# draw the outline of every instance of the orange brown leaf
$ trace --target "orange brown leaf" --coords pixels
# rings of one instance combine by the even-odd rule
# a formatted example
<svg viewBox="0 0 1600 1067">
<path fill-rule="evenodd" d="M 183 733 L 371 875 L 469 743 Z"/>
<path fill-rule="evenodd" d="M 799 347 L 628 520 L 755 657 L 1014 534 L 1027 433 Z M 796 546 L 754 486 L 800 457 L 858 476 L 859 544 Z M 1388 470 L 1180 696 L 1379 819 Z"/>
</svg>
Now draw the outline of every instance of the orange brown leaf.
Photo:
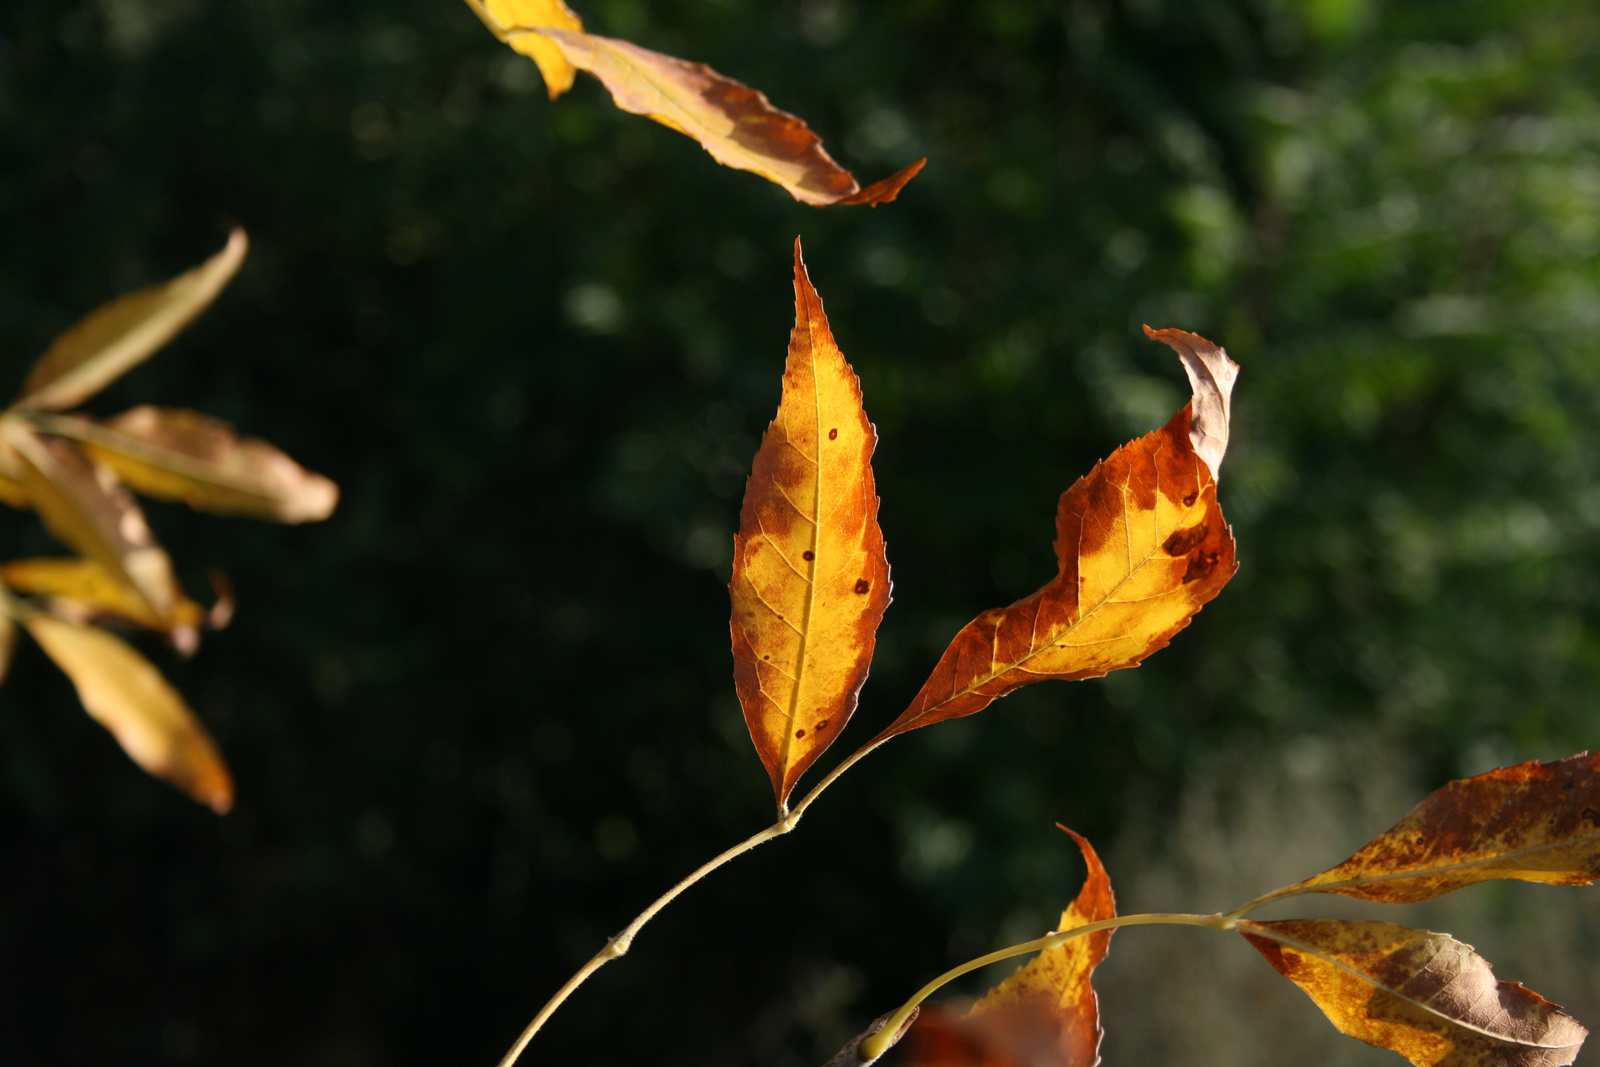
<svg viewBox="0 0 1600 1067">
<path fill-rule="evenodd" d="M 1099 1048 L 1103 1034 L 1099 1021 L 1098 999 L 1091 982 L 1093 972 L 1106 955 L 1113 930 L 1105 930 L 1075 938 L 1039 953 L 987 994 L 972 1008 L 971 1017 L 1008 1014 L 1024 1006 L 1037 1007 L 1037 1014 L 1049 1021 L 1060 1063 L 1076 1067 L 1092 1067 L 1099 1062 Z M 1064 931 L 1115 917 L 1116 907 L 1110 880 L 1096 852 L 1085 838 L 1062 826 L 1077 844 L 1088 868 L 1087 878 L 1077 897 L 1061 915 L 1057 929 Z"/>
<path fill-rule="evenodd" d="M 169 782 L 219 813 L 228 812 L 233 802 L 233 782 L 207 732 L 161 673 L 126 643 L 108 632 L 35 612 L 23 620 L 30 634 L 72 681 L 87 712 L 110 731 L 128 755 L 145 771 Z"/>
<path fill-rule="evenodd" d="M 1216 474 L 1226 448 L 1230 399 L 1237 368 L 1222 349 L 1192 333 L 1147 329 L 1148 334 L 1177 350 L 1193 387 L 1193 399 L 1162 428 L 1123 446 L 1062 494 L 1057 519 L 1058 576 L 1040 590 L 1009 607 L 985 612 L 958 633 L 909 708 L 879 735 L 880 739 L 947 719 L 973 714 L 1014 689 L 1043 679 L 1084 679 L 1134 665 L 1167 644 L 1237 571 L 1233 538 L 1216 499 Z"/>
<path fill-rule="evenodd" d="M 1264 923 L 1241 921 L 1236 928 L 1275 968 L 1304 990 L 1340 1031 L 1372 1045 L 1393 1050 L 1420 1067 L 1559 1067 L 1573 1063 L 1588 1031 L 1546 999 L 1518 984 L 1496 980 L 1487 961 L 1447 935 L 1370 921 L 1296 920 Z"/>
<path fill-rule="evenodd" d="M 863 409 L 859 381 L 833 340 L 820 298 L 807 276 L 797 240 L 794 263 L 796 321 L 790 340 L 780 405 L 756 455 L 743 502 L 730 587 L 736 687 L 753 740 L 782 808 L 798 779 L 838 735 L 854 711 L 872 656 L 877 628 L 890 601 L 890 581 L 870 460 L 878 438 Z"/>
<path fill-rule="evenodd" d="M 502 37 L 515 47 L 526 37 L 537 37 L 555 48 L 563 63 L 598 77 L 621 110 L 645 116 L 697 140 L 720 164 L 757 173 L 783 187 L 797 200 L 810 205 L 857 204 L 875 205 L 892 201 L 927 161 L 921 160 L 890 177 L 863 188 L 850 172 L 835 162 L 803 120 L 773 106 L 764 94 L 703 65 L 654 52 L 628 42 L 553 25 L 503 27 Z M 546 79 L 553 96 L 559 82 Z"/>
<path fill-rule="evenodd" d="M 1277 894 L 1273 898 L 1307 892 L 1326 892 L 1382 902 L 1411 902 L 1431 899 L 1484 880 L 1507 879 L 1562 885 L 1588 885 L 1600 878 L 1600 754 L 1584 753 L 1551 763 L 1532 761 L 1449 783 L 1432 793 L 1395 826 L 1341 864 Z"/>
</svg>

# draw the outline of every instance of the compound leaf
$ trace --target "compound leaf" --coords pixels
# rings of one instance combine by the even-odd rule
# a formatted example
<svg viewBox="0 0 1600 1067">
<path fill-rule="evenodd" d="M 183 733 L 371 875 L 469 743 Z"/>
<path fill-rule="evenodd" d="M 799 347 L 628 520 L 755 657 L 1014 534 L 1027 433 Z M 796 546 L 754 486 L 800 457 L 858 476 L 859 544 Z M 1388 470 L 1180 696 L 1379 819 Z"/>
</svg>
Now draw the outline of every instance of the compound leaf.
<svg viewBox="0 0 1600 1067">
<path fill-rule="evenodd" d="M 1306 892 L 1326 892 L 1382 902 L 1411 902 L 1431 899 L 1484 880 L 1509 879 L 1561 885 L 1588 885 L 1600 878 L 1600 754 L 1582 753 L 1550 764 L 1532 761 L 1449 783 L 1432 793 L 1395 826 L 1339 865 L 1271 896 L 1275 898 Z"/>
<path fill-rule="evenodd" d="M 221 814 L 230 810 L 233 800 L 233 781 L 207 732 L 160 672 L 124 641 L 103 630 L 36 613 L 23 619 L 27 630 L 72 681 L 87 712 L 110 731 L 127 754 L 145 771 L 170 783 Z"/>
<path fill-rule="evenodd" d="M 95 310 L 56 339 L 31 372 L 14 407 L 21 410 L 63 410 L 80 404 L 163 346 L 203 311 L 233 276 L 249 249 L 245 231 L 234 227 L 224 248 L 202 265 L 167 282 L 128 294 Z"/>
<path fill-rule="evenodd" d="M 1295 920 L 1275 922 L 1241 921 L 1236 928 L 1281 973 L 1302 988 L 1340 1031 L 1375 1046 L 1393 1050 L 1420 1067 L 1558 1067 L 1573 1063 L 1588 1031 L 1546 999 L 1516 983 L 1496 981 L 1488 962 L 1448 935 L 1371 921 Z"/>
<path fill-rule="evenodd" d="M 1165 645 L 1219 592 L 1237 569 L 1233 539 L 1216 498 L 1216 477 L 1227 444 L 1232 390 L 1238 369 L 1220 348 L 1193 333 L 1145 328 L 1148 335 L 1177 350 L 1193 388 L 1193 399 L 1162 428 L 1123 446 L 1062 494 L 1057 519 L 1058 576 L 1040 590 L 1009 607 L 987 611 L 959 632 L 908 709 L 879 735 L 880 740 L 931 723 L 976 713 L 1004 694 L 1041 679 L 1086 679 L 1134 665 Z"/>
<path fill-rule="evenodd" d="M 754 744 L 769 774 L 781 808 L 797 780 L 832 742 L 852 715 L 873 654 L 876 633 L 892 591 L 870 461 L 878 438 L 863 409 L 859 381 L 834 341 L 820 299 L 807 274 L 797 240 L 794 261 L 796 319 L 789 346 L 780 405 L 756 455 L 743 502 L 730 587 L 736 686 Z"/>
<path fill-rule="evenodd" d="M 241 515 L 287 523 L 317 522 L 330 516 L 338 500 L 338 487 L 329 479 L 306 470 L 277 448 L 260 439 L 239 436 L 227 422 L 191 411 L 142 405 L 102 423 L 68 415 L 36 419 L 47 432 L 76 439 L 90 458 L 112 469 L 127 486 L 148 497 L 184 502 L 196 510 Z"/>
</svg>

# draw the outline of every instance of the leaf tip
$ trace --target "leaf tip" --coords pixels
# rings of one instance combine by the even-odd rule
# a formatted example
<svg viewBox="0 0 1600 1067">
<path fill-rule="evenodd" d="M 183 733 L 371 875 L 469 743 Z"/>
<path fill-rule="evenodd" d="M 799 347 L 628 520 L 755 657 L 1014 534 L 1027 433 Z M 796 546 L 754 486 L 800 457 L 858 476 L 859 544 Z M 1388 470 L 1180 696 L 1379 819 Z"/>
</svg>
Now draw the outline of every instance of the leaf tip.
<svg viewBox="0 0 1600 1067">
<path fill-rule="evenodd" d="M 1154 329 L 1146 324 L 1143 329 L 1147 337 L 1165 344 L 1178 354 L 1191 385 L 1193 395 L 1190 408 L 1190 438 L 1194 449 L 1216 479 L 1228 444 L 1231 419 L 1231 396 L 1240 368 L 1227 355 L 1225 349 L 1198 335 L 1176 328 Z"/>
<path fill-rule="evenodd" d="M 894 201 L 903 189 L 926 165 L 928 159 L 924 157 L 892 175 L 839 200 L 835 203 L 847 205 L 865 205 L 874 207 Z"/>
</svg>

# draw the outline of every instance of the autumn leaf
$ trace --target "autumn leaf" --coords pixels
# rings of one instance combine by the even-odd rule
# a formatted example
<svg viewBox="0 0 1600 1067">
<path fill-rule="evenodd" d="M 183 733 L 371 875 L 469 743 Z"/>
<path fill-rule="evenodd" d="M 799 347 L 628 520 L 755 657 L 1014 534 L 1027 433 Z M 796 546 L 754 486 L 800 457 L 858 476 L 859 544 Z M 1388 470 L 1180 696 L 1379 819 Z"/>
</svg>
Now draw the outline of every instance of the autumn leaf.
<svg viewBox="0 0 1600 1067">
<path fill-rule="evenodd" d="M 1325 892 L 1382 902 L 1411 902 L 1431 899 L 1484 880 L 1509 879 L 1569 886 L 1588 885 L 1600 878 L 1600 754 L 1584 753 L 1551 763 L 1532 761 L 1449 783 L 1432 793 L 1395 826 L 1340 865 L 1270 896 L 1274 899 L 1310 892 Z"/>
<path fill-rule="evenodd" d="M 654 52 L 626 41 L 583 33 L 581 20 L 558 0 L 468 0 L 469 4 L 496 36 L 537 61 L 552 100 L 571 86 L 574 70 L 585 70 L 600 80 L 620 109 L 644 116 L 695 139 L 722 165 L 753 172 L 783 187 L 798 201 L 815 206 L 889 203 L 926 163 L 924 158 L 887 178 L 863 188 L 850 172 L 835 162 L 803 120 L 773 106 L 764 94 L 702 65 Z"/>
<path fill-rule="evenodd" d="M 8 674 L 15 651 L 17 634 L 17 625 L 9 613 L 0 611 L 0 681 L 3 681 Z"/>
<path fill-rule="evenodd" d="M 1166 644 L 1219 592 L 1237 569 L 1234 541 L 1216 499 L 1216 476 L 1227 446 L 1232 389 L 1238 369 L 1220 348 L 1193 333 L 1145 328 L 1148 335 L 1177 350 L 1190 380 L 1194 397 L 1162 428 L 1123 446 L 1062 494 L 1057 519 L 1058 576 L 1040 590 L 1009 607 L 987 611 L 959 632 L 908 709 L 879 735 L 879 740 L 925 725 L 974 713 L 1016 688 L 1045 679 L 1084 679 L 1135 665 Z"/>
<path fill-rule="evenodd" d="M 963 1015 L 944 1007 L 931 1009 L 911 1031 L 911 1051 L 903 1067 L 1093 1067 L 1100 1062 L 1099 1049 L 1103 1033 L 1099 1023 L 1098 999 L 1090 981 L 1094 970 L 1105 957 L 1113 930 L 1104 930 L 1070 940 L 1042 951 L 996 986 Z M 1089 872 L 1076 900 L 1061 914 L 1057 930 L 1065 931 L 1116 916 L 1114 896 L 1108 875 L 1089 841 L 1062 826 L 1079 846 Z"/>
<path fill-rule="evenodd" d="M 1555 1005 L 1517 983 L 1496 981 L 1488 962 L 1448 935 L 1371 921 L 1297 920 L 1274 922 L 1241 921 L 1236 928 L 1279 971 L 1304 990 L 1340 1031 L 1374 1046 L 1391 1049 L 1421 1067 L 1557 1067 L 1573 1063 L 1588 1031 Z"/>
<path fill-rule="evenodd" d="M 64 542 L 102 565 L 143 599 L 157 619 L 170 620 L 179 590 L 168 555 L 158 546 L 136 502 L 109 469 L 92 464 L 60 439 L 37 435 L 16 419 L 0 422 L 5 441 L 19 457 L 23 483 L 33 505 L 49 529 Z"/>
<path fill-rule="evenodd" d="M 107 615 L 152 630 L 166 632 L 179 652 L 190 656 L 197 646 L 199 628 L 211 621 L 200 605 L 178 592 L 169 618 L 158 615 L 142 597 L 95 560 L 68 558 L 33 558 L 0 563 L 0 583 L 20 593 L 52 599 L 52 612 L 79 622 L 93 622 Z"/>
<path fill-rule="evenodd" d="M 124 641 L 105 631 L 37 613 L 26 616 L 22 624 L 73 683 L 87 712 L 111 732 L 128 755 L 145 771 L 167 781 L 220 813 L 227 813 L 233 802 L 233 782 L 211 739 L 176 691 L 149 662 Z"/>
<path fill-rule="evenodd" d="M 794 264 L 796 319 L 790 341 L 779 410 L 762 440 L 744 496 L 730 587 L 736 687 L 751 735 L 783 809 L 796 781 L 834 740 L 853 713 L 872 658 L 877 628 L 889 603 L 891 587 L 883 537 L 877 521 L 878 500 L 870 461 L 878 438 L 863 409 L 859 381 L 833 340 L 820 298 L 810 281 L 796 240 Z"/>
<path fill-rule="evenodd" d="M 1098 1052 L 1103 1033 L 1099 1023 L 1098 999 L 1090 981 L 1094 970 L 1106 956 L 1113 930 L 1104 930 L 1069 940 L 1036 955 L 974 1005 L 971 1017 L 1010 1013 L 1020 1005 L 1036 1005 L 1040 1015 L 1050 1021 L 1060 1062 L 1073 1067 L 1092 1067 L 1100 1061 Z M 1057 930 L 1064 931 L 1112 918 L 1117 914 L 1110 880 L 1095 850 L 1086 839 L 1069 829 L 1061 827 L 1077 843 L 1088 869 L 1086 881 L 1073 903 L 1061 914 Z"/>
<path fill-rule="evenodd" d="M 338 490 L 333 481 L 302 468 L 280 450 L 260 439 L 239 436 L 228 423 L 189 410 L 161 408 L 145 405 L 100 422 L 74 416 L 40 416 L 33 420 L 43 431 L 77 441 L 86 455 L 111 469 L 125 484 L 147 497 L 184 502 L 198 510 L 292 523 L 319 521 L 330 516 L 338 500 Z"/>
<path fill-rule="evenodd" d="M 555 100 L 571 88 L 576 76 L 576 68 L 566 60 L 556 43 L 536 33 L 519 33 L 508 38 L 503 28 L 535 29 L 548 28 L 582 32 L 582 20 L 561 0 L 483 0 L 481 15 L 485 24 L 515 50 L 533 59 L 541 72 L 550 99 Z"/>
<path fill-rule="evenodd" d="M 62 410 L 80 404 L 163 346 L 204 310 L 234 275 L 247 252 L 248 242 L 243 229 L 233 229 L 224 248 L 205 263 L 169 281 L 121 297 L 95 310 L 56 339 L 30 373 L 13 410 Z"/>
</svg>

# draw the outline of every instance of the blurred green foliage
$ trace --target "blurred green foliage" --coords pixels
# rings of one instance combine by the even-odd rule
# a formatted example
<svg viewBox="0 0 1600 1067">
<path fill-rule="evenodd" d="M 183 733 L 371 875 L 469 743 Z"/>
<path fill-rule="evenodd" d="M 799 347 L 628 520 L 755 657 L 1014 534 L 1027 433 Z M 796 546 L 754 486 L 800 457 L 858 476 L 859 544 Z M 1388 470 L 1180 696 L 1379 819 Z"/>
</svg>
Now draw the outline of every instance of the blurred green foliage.
<svg viewBox="0 0 1600 1067">
<path fill-rule="evenodd" d="M 239 778 L 239 808 L 222 822 L 136 772 L 32 651 L 0 695 L 0 1044 L 8 1063 L 489 1064 L 564 977 L 671 880 L 769 820 L 770 795 L 732 697 L 724 588 L 742 478 L 776 399 L 791 309 L 787 249 L 797 233 L 882 438 L 876 467 L 897 592 L 850 744 L 894 717 L 959 624 L 1048 577 L 1054 497 L 1115 445 L 1162 422 L 1185 396 L 1177 363 L 1136 327 L 1184 326 L 1223 342 L 1244 368 L 1223 491 L 1244 566 L 1230 588 L 1148 666 L 1094 683 L 1040 687 L 891 745 L 846 777 L 802 827 L 693 890 L 556 1017 L 530 1062 L 809 1065 L 942 966 L 1049 923 L 1078 878 L 1057 819 L 1109 844 L 1134 810 L 1160 819 L 1199 757 L 1222 746 L 1372 729 L 1443 777 L 1593 745 L 1600 674 L 1600 11 L 1580 0 L 1381 4 L 1371 0 L 657 0 L 582 5 L 591 28 L 715 66 L 805 117 L 864 182 L 927 154 L 930 167 L 890 207 L 814 211 L 750 175 L 718 168 L 686 138 L 615 110 L 591 80 L 552 106 L 535 75 L 452 0 L 9 1 L 0 12 L 0 343 L 19 375 L 58 330 L 115 292 L 176 273 L 215 249 L 224 220 L 248 226 L 255 250 L 236 284 L 194 329 L 95 404 L 104 413 L 149 400 L 223 415 L 342 483 L 342 510 L 320 528 L 278 529 L 151 511 L 176 559 L 233 575 L 240 616 L 189 664 L 160 661 L 216 732 Z M 6 554 L 51 550 L 22 515 L 0 526 Z"/>
</svg>

